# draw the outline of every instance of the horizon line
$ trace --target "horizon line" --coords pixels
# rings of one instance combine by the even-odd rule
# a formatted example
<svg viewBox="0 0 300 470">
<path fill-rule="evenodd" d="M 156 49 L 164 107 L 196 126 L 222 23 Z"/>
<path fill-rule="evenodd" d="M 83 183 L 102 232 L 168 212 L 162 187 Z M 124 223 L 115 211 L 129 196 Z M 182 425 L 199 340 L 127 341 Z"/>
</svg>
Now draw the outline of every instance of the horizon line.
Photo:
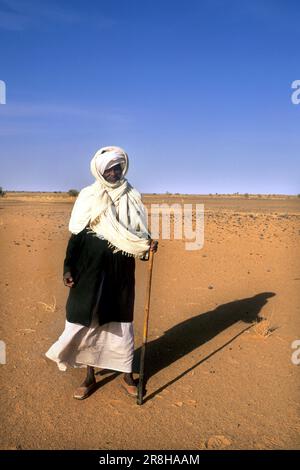
<svg viewBox="0 0 300 470">
<path fill-rule="evenodd" d="M 189 196 L 244 196 L 242 197 L 249 196 L 275 196 L 296 197 L 300 197 L 300 194 L 274 193 L 255 193 L 247 192 L 217 193 L 219 192 L 211 193 L 213 192 L 207 193 L 194 193 L 172 192 L 167 191 L 163 192 L 139 192 L 143 195 L 156 195 L 169 196 L 167 195 L 178 196 L 182 195 Z M 38 190 L 6 190 L 2 188 L 4 195 L 10 193 L 25 193 L 48 194 L 67 194 L 68 196 L 69 191 L 76 191 L 78 194 L 80 191 L 75 188 L 63 191 L 64 190 L 54 190 L 50 191 Z"/>
</svg>

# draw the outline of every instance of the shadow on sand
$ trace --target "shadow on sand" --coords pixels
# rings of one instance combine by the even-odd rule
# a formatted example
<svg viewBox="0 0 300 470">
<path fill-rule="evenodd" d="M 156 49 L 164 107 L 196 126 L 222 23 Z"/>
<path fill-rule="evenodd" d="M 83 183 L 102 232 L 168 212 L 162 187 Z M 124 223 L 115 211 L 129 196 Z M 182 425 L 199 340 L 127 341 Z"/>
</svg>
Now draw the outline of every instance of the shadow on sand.
<svg viewBox="0 0 300 470">
<path fill-rule="evenodd" d="M 260 311 L 270 298 L 276 294 L 272 292 L 263 292 L 252 297 L 234 301 L 219 306 L 214 310 L 199 314 L 180 323 L 167 330 L 162 336 L 149 342 L 146 348 L 145 371 L 145 386 L 149 378 L 212 339 L 220 333 L 238 322 L 241 322 L 241 331 L 220 347 L 207 356 L 202 358 L 191 367 L 170 381 L 148 396 L 144 398 L 144 402 L 149 400 L 192 370 L 220 351 L 227 346 L 245 331 L 252 327 L 255 322 L 259 321 L 260 317 Z M 139 365 L 141 349 L 136 349 L 133 370 L 139 372 Z"/>
</svg>

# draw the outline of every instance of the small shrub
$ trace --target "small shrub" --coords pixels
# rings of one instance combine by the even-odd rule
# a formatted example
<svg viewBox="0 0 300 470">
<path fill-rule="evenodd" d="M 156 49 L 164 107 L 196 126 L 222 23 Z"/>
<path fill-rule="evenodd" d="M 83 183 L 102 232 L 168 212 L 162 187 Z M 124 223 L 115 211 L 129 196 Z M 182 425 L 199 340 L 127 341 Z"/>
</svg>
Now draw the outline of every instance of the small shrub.
<svg viewBox="0 0 300 470">
<path fill-rule="evenodd" d="M 74 197 L 78 196 L 79 193 L 78 190 L 74 189 L 70 189 L 68 192 L 68 195 Z"/>
</svg>

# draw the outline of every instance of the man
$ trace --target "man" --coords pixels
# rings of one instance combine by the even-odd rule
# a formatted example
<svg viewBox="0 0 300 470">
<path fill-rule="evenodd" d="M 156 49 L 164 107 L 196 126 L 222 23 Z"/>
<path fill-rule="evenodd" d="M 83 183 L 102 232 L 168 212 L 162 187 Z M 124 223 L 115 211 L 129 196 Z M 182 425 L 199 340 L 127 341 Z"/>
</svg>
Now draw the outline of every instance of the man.
<svg viewBox="0 0 300 470">
<path fill-rule="evenodd" d="M 132 374 L 132 365 L 134 348 L 133 325 L 135 275 L 135 258 L 146 259 L 149 250 L 157 251 L 157 242 L 151 240 L 147 227 L 146 213 L 139 193 L 124 179 L 128 169 L 128 157 L 125 151 L 118 147 L 104 147 L 97 152 L 91 162 L 91 171 L 96 180 L 93 184 L 81 190 L 74 205 L 69 224 L 69 229 L 72 234 L 69 241 L 64 262 L 64 283 L 70 290 L 66 307 L 67 318 L 63 333 L 47 352 L 46 356 L 56 362 L 61 370 L 66 370 L 67 366 L 88 368 L 85 380 L 72 396 L 77 399 L 85 399 L 96 387 L 94 367 L 119 371 L 124 373 L 121 380 L 121 385 L 130 396 L 137 396 L 137 389 Z"/>
</svg>

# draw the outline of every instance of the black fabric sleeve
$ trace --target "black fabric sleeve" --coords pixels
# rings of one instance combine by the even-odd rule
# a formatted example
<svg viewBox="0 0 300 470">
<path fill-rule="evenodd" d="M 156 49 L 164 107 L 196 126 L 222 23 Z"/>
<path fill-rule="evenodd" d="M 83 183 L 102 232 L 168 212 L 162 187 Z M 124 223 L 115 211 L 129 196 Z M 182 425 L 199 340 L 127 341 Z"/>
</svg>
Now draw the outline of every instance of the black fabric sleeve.
<svg viewBox="0 0 300 470">
<path fill-rule="evenodd" d="M 73 277 L 76 271 L 76 265 L 79 257 L 85 231 L 85 229 L 77 234 L 72 234 L 68 242 L 66 253 L 63 265 L 63 276 L 69 271 Z"/>
</svg>

